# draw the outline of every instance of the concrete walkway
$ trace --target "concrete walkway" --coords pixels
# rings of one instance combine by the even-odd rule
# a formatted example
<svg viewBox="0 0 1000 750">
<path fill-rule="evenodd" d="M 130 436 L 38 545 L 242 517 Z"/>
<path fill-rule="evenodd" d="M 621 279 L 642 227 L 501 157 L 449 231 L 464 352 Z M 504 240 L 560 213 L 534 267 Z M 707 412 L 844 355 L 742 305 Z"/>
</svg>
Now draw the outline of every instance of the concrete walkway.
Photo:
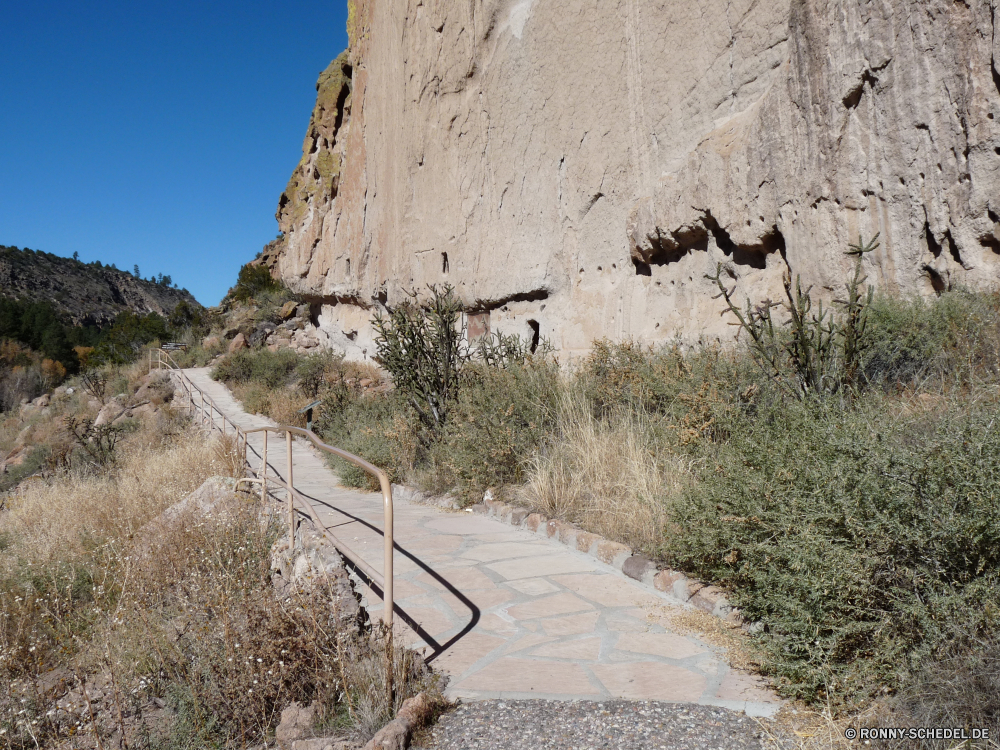
<svg viewBox="0 0 1000 750">
<path fill-rule="evenodd" d="M 660 700 L 723 706 L 756 715 L 771 715 L 780 703 L 758 680 L 727 665 L 724 652 L 692 636 L 671 631 L 670 620 L 684 607 L 594 559 L 558 543 L 468 512 L 456 512 L 395 500 L 395 593 L 398 639 L 423 651 L 431 666 L 451 676 L 447 695 L 466 699 L 509 698 Z M 313 503 L 333 532 L 375 569 L 382 572 L 382 496 L 343 487 L 318 453 L 303 440 L 293 443 L 295 487 Z M 225 386 L 210 379 L 208 368 L 187 369 L 188 377 L 213 398 L 230 420 L 246 430 L 274 423 L 267 418 L 246 414 Z M 279 477 L 286 464 L 284 440 L 269 440 L 268 463 Z M 359 588 L 374 619 L 382 611 L 379 596 L 359 582 Z M 262 436 L 251 436 L 250 445 L 260 452 Z"/>
</svg>

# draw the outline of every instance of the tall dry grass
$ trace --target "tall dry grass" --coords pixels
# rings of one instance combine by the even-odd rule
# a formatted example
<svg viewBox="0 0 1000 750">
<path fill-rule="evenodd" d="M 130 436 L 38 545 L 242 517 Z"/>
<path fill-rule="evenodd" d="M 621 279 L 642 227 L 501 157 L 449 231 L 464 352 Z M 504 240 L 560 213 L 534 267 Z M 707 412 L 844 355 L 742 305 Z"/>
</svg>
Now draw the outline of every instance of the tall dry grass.
<svg viewBox="0 0 1000 750">
<path fill-rule="evenodd" d="M 48 482 L 31 483 L 12 496 L 8 504 L 9 512 L 0 517 L 0 531 L 14 540 L 0 563 L 0 576 L 23 562 L 41 566 L 53 560 L 86 554 L 96 544 L 127 538 L 153 517 L 191 492 L 212 475 L 232 475 L 232 464 L 223 453 L 213 448 L 215 441 L 194 430 L 164 446 L 159 423 L 147 423 L 122 444 L 116 467 L 110 472 L 95 474 L 82 471 L 69 472 Z"/>
<path fill-rule="evenodd" d="M 547 448 L 532 459 L 529 480 L 521 492 L 522 499 L 532 508 L 547 515 L 568 520 L 596 533 L 640 549 L 651 550 L 661 543 L 669 522 L 671 504 L 692 479 L 689 463 L 677 454 L 658 455 L 649 447 L 658 443 L 649 437 L 655 428 L 654 415 L 623 407 L 604 419 L 596 419 L 579 393 L 571 390 L 563 397 L 557 423 L 557 437 Z"/>
<path fill-rule="evenodd" d="M 212 476 L 235 476 L 241 468 L 234 439 L 206 435 L 167 408 L 158 415 L 133 425 L 111 464 L 102 470 L 80 464 L 44 480 L 19 486 L 0 515 L 0 686 L 0 747 L 23 749 L 48 746 L 169 748 L 244 747 L 270 740 L 282 709 L 292 700 L 317 705 L 317 718 L 332 732 L 364 740 L 393 716 L 403 699 L 436 683 L 419 658 L 401 647 L 395 653 L 397 689 L 394 706 L 385 698 L 385 652 L 381 636 L 347 628 L 335 617 L 338 592 L 332 586 L 295 591 L 278 601 L 271 588 L 270 551 L 277 529 L 258 504 L 239 499 L 222 485 L 212 509 L 177 504 Z M 59 707 L 84 701 L 83 686 L 105 698 L 94 710 Z M 147 721 L 150 710 L 161 712 L 158 720 Z"/>
</svg>

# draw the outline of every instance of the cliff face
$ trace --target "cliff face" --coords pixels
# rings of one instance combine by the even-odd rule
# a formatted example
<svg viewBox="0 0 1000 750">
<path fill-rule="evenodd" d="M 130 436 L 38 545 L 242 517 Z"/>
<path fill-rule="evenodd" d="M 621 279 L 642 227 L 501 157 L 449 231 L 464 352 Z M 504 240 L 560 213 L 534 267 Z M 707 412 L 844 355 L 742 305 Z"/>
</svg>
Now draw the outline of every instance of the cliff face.
<svg viewBox="0 0 1000 750">
<path fill-rule="evenodd" d="M 399 301 L 405 289 L 446 282 L 454 284 L 478 326 L 549 337 L 560 351 L 583 351 L 595 337 L 661 339 L 733 336 L 706 275 L 724 262 L 744 294 L 756 300 L 781 297 L 781 278 L 786 269 L 831 298 L 848 276 L 847 243 L 881 232 L 881 248 L 867 259 L 870 281 L 903 293 L 931 294 L 953 285 L 993 285 L 1000 265 L 1000 39 L 990 0 L 773 0 L 704 0 L 696 5 L 653 0 L 487 0 L 459 5 L 438 0 L 354 0 L 351 9 L 351 48 L 323 74 L 301 161 L 277 212 L 286 239 L 272 261 L 289 286 L 323 304 L 319 322 L 331 343 L 358 355 L 373 351 L 367 323 L 373 299 Z"/>
<path fill-rule="evenodd" d="M 80 325 L 101 325 L 113 322 L 118 313 L 128 311 L 143 314 L 154 312 L 168 316 L 182 299 L 195 308 L 201 307 L 189 292 L 136 278 L 129 273 L 105 266 L 99 267 L 38 251 L 0 246 L 0 296 L 25 300 L 49 302 L 73 323 Z"/>
</svg>

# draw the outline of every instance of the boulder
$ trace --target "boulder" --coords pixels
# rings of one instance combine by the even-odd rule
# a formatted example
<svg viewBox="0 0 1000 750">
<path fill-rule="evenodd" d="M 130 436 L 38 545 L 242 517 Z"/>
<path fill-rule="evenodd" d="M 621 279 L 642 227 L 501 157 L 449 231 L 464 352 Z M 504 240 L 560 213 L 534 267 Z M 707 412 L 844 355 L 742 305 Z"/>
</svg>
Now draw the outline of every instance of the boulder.
<svg viewBox="0 0 1000 750">
<path fill-rule="evenodd" d="M 174 397 L 175 389 L 174 384 L 167 372 L 162 370 L 150 373 L 143 381 L 143 385 L 139 388 L 134 397 L 135 401 L 148 401 L 155 405 L 159 405 L 169 401 Z"/>
<path fill-rule="evenodd" d="M 247 340 L 243 333 L 239 331 L 234 337 L 230 343 L 228 348 L 228 352 L 231 353 L 247 348 Z"/>
<path fill-rule="evenodd" d="M 94 426 L 100 426 L 112 423 L 126 411 L 125 400 L 125 396 L 121 395 L 113 398 L 106 403 L 100 410 L 94 421 Z"/>
<path fill-rule="evenodd" d="M 300 740 L 313 733 L 314 717 L 315 712 L 312 706 L 304 706 L 297 702 L 293 702 L 281 711 L 281 719 L 275 733 L 275 739 L 279 747 L 285 750 L 291 750 L 293 741 Z"/>
<path fill-rule="evenodd" d="M 206 349 L 211 349 L 219 346 L 221 342 L 220 338 L 217 336 L 206 336 L 202 341 L 202 347 Z"/>
<path fill-rule="evenodd" d="M 279 314 L 281 320 L 286 321 L 295 315 L 298 302 L 292 300 L 285 303 L 281 308 Z"/>
</svg>

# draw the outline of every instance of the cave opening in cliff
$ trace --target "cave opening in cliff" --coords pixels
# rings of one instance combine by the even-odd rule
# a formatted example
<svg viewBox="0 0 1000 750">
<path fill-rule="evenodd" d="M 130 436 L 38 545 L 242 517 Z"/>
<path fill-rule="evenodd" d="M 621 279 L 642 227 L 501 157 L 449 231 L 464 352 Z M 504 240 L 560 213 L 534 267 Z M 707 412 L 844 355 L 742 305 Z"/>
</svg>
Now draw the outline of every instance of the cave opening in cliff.
<svg viewBox="0 0 1000 750">
<path fill-rule="evenodd" d="M 532 335 L 530 345 L 530 353 L 534 354 L 538 347 L 540 340 L 540 325 L 535 319 L 529 319 L 527 322 L 532 331 Z"/>
<path fill-rule="evenodd" d="M 636 275 L 651 277 L 652 274 L 651 269 L 651 265 L 640 260 L 633 258 L 632 260 L 635 270 Z"/>
<path fill-rule="evenodd" d="M 442 274 L 448 275 L 450 269 L 449 264 L 449 260 L 447 252 L 441 252 L 442 262 Z"/>
<path fill-rule="evenodd" d="M 987 211 L 988 218 L 992 221 L 994 226 L 993 231 L 984 235 L 980 236 L 979 241 L 981 245 L 990 249 L 995 254 L 1000 255 L 1000 217 L 993 210 L 988 208 Z"/>
<path fill-rule="evenodd" d="M 927 273 L 932 288 L 935 294 L 939 296 L 943 293 L 948 290 L 948 285 L 940 273 L 928 265 L 925 265 L 923 270 Z"/>
</svg>

